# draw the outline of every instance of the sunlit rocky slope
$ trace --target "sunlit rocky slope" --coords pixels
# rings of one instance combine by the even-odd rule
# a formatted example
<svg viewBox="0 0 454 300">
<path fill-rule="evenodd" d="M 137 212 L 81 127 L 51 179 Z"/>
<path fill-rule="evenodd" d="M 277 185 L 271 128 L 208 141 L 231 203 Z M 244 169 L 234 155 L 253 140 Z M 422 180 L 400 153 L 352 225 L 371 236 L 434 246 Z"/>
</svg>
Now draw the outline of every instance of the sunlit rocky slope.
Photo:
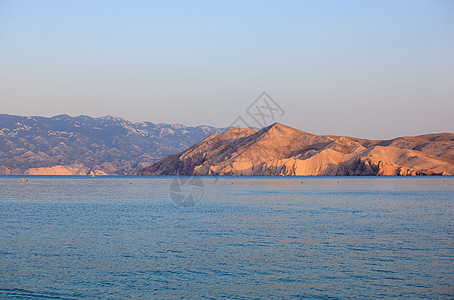
<svg viewBox="0 0 454 300">
<path fill-rule="evenodd" d="M 67 115 L 56 116 L 51 118 L 41 117 L 26 117 L 0 114 L 0 174 L 38 174 L 55 175 L 122 174 L 148 166 L 169 154 L 173 154 L 185 149 L 191 145 L 213 133 L 223 130 L 208 126 L 188 127 L 178 124 L 156 124 L 148 122 L 137 123 L 111 116 L 96 118 L 85 116 L 71 117 Z"/>
<path fill-rule="evenodd" d="M 410 137 L 402 137 L 390 140 L 368 140 L 342 136 L 314 135 L 280 124 L 276 123 L 261 130 L 233 128 L 221 133 L 215 133 L 182 152 L 165 158 L 149 167 L 145 168 L 133 173 L 139 175 L 280 175 L 450 175 L 454 173 L 454 134 L 450 133 L 433 134 Z"/>
</svg>

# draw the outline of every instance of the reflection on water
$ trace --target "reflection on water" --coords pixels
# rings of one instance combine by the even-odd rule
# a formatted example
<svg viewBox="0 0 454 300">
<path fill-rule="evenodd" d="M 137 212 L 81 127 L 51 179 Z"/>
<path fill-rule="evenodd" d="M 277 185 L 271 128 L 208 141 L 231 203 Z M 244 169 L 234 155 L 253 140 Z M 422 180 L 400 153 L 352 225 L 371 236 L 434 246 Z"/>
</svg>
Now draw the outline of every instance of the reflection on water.
<svg viewBox="0 0 454 300">
<path fill-rule="evenodd" d="M 444 177 L 392 178 L 361 177 L 248 177 L 202 178 L 204 190 L 203 197 L 194 207 L 179 207 L 169 197 L 170 177 L 28 177 L 29 182 L 20 182 L 19 177 L 3 177 L 0 182 L 0 298 L 52 298 L 61 299 L 104 298 L 239 298 L 293 298 L 297 297 L 320 298 L 454 298 L 454 179 Z"/>
</svg>

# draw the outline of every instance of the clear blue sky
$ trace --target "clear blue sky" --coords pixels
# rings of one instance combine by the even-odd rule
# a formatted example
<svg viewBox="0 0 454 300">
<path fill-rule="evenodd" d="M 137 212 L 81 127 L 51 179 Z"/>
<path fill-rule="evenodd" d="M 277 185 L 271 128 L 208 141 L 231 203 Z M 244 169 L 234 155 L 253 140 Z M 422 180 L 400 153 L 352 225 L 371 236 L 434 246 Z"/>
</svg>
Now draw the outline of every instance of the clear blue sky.
<svg viewBox="0 0 454 300">
<path fill-rule="evenodd" d="M 0 85 L 1 113 L 50 116 L 65 113 L 73 116 L 82 114 L 94 116 L 113 115 L 136 121 L 228 126 L 236 117 L 245 115 L 244 109 L 263 91 L 267 91 L 286 112 L 279 122 L 316 134 L 335 134 L 374 138 L 383 138 L 454 130 L 454 1 L 429 0 L 423 1 L 174 1 L 0 1 Z"/>
</svg>

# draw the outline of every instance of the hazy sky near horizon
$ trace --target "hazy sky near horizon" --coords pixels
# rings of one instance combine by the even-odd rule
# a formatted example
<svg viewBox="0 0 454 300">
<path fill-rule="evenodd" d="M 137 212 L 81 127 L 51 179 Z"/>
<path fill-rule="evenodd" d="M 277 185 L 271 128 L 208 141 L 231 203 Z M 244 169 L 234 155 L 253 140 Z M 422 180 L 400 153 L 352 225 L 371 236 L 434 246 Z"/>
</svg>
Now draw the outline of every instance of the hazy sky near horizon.
<svg viewBox="0 0 454 300">
<path fill-rule="evenodd" d="M 0 113 L 51 116 L 60 114 L 97 116 L 114 115 L 131 120 L 198 125 L 228 126 L 239 116 L 246 117 L 245 110 L 264 90 L 284 109 L 285 114 L 275 121 L 312 133 L 346 135 L 370 138 L 386 138 L 435 132 L 454 131 L 454 1 L 447 0 L 339 1 L 53 1 L 0 1 Z"/>
</svg>

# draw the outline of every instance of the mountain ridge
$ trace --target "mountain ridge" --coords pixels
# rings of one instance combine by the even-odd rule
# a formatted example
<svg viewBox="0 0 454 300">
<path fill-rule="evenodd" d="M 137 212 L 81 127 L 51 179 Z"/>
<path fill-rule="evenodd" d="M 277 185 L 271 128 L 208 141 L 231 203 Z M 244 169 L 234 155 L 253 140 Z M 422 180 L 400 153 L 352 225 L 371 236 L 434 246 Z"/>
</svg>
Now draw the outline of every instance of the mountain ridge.
<svg viewBox="0 0 454 300">
<path fill-rule="evenodd" d="M 345 136 L 315 135 L 279 123 L 275 123 L 260 130 L 232 128 L 218 134 L 211 135 L 182 152 L 165 158 L 149 167 L 133 172 L 136 175 L 450 175 L 454 173 L 454 134 L 450 133 L 428 134 L 411 137 L 400 137 L 389 140 L 377 140 L 361 139 Z"/>
<path fill-rule="evenodd" d="M 179 124 L 171 124 L 144 122 L 132 122 L 122 118 L 113 116 L 93 117 L 82 115 L 74 117 L 64 114 L 52 117 L 32 116 L 23 116 L 0 114 L 0 174 L 37 175 L 41 174 L 64 175 L 115 175 L 124 174 L 147 166 L 166 156 L 183 150 L 200 140 L 213 133 L 223 131 L 223 129 L 205 125 L 192 127 Z"/>
</svg>

